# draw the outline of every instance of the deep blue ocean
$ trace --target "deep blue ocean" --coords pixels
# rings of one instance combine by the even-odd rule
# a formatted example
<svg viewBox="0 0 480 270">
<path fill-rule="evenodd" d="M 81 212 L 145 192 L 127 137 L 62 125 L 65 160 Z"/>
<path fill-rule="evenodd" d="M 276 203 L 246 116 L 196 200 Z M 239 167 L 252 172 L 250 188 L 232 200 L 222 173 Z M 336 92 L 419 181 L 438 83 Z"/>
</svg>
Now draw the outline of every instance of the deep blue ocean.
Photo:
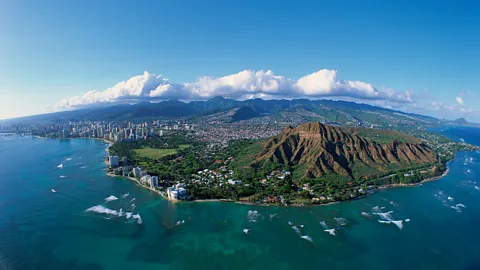
<svg viewBox="0 0 480 270">
<path fill-rule="evenodd" d="M 106 144 L 99 140 L 80 139 L 60 140 L 13 136 L 0 136 L 0 269 L 103 269 L 107 270 L 132 269 L 480 269 L 480 152 L 459 152 L 449 165 L 450 171 L 446 177 L 414 187 L 395 188 L 381 191 L 365 198 L 349 202 L 317 207 L 266 207 L 214 202 L 186 203 L 172 203 L 126 179 L 108 177 L 105 173 Z M 468 143 L 480 144 L 480 129 L 464 128 L 449 128 L 440 131 L 455 140 L 464 139 Z M 335 229 L 335 235 L 329 234 L 325 229 Z"/>
</svg>

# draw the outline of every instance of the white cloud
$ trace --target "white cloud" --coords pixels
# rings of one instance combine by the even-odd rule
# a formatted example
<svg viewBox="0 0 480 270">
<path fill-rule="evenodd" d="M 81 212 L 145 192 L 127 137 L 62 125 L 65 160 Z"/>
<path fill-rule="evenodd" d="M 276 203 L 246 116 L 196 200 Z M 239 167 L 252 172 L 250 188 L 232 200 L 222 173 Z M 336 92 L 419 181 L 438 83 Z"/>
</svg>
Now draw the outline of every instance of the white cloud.
<svg viewBox="0 0 480 270">
<path fill-rule="evenodd" d="M 470 117 L 474 116 L 478 115 L 479 111 L 474 109 L 468 108 L 462 105 L 458 104 L 445 104 L 441 102 L 434 101 L 427 103 L 409 103 L 401 104 L 396 108 L 408 112 L 413 112 L 425 115 L 434 115 L 439 118 L 448 119 L 452 120 L 461 117 L 472 118 Z"/>
<path fill-rule="evenodd" d="M 461 96 L 457 96 L 456 99 L 457 103 L 461 105 L 464 105 L 464 102 L 462 97 Z"/>
<path fill-rule="evenodd" d="M 192 98 L 207 98 L 220 95 L 223 96 L 237 98 L 243 95 L 252 94 L 270 94 L 274 95 L 285 94 L 292 90 L 293 82 L 290 80 L 282 76 L 275 76 L 271 70 L 265 71 L 261 70 L 259 71 L 245 70 L 238 73 L 218 78 L 206 77 L 200 77 L 195 83 L 185 83 L 183 87 L 190 94 Z"/>
<path fill-rule="evenodd" d="M 194 82 L 187 82 L 179 84 L 174 83 L 159 75 L 151 74 L 145 71 L 143 75 L 135 76 L 125 81 L 120 82 L 110 88 L 100 91 L 93 90 L 77 96 L 62 100 L 54 106 L 59 109 L 67 109 L 88 106 L 97 104 L 131 102 L 143 100 L 156 100 L 176 98 L 187 100 L 202 100 L 217 96 L 221 96 L 239 99 L 245 99 L 251 97 L 287 98 L 302 97 L 316 98 L 325 97 L 337 97 L 373 100 L 384 100 L 399 103 L 413 103 L 413 92 L 400 93 L 392 89 L 379 89 L 368 83 L 360 81 L 351 81 L 339 79 L 336 70 L 323 69 L 295 80 L 276 75 L 271 70 L 263 71 L 246 70 L 219 78 L 207 77 L 200 77 Z"/>
</svg>

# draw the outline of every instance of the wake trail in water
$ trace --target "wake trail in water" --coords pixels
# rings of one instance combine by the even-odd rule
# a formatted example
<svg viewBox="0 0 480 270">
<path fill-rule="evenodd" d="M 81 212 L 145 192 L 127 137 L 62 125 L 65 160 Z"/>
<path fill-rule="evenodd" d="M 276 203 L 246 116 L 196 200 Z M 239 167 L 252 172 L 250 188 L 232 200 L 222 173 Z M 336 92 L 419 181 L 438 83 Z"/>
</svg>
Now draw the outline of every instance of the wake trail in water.
<svg viewBox="0 0 480 270">
<path fill-rule="evenodd" d="M 319 222 L 321 226 L 325 229 L 328 229 L 328 227 L 325 222 L 326 221 L 323 221 Z"/>
<path fill-rule="evenodd" d="M 313 243 L 313 239 L 309 236 L 307 235 L 303 235 L 305 236 L 300 236 L 301 238 Z"/>
</svg>

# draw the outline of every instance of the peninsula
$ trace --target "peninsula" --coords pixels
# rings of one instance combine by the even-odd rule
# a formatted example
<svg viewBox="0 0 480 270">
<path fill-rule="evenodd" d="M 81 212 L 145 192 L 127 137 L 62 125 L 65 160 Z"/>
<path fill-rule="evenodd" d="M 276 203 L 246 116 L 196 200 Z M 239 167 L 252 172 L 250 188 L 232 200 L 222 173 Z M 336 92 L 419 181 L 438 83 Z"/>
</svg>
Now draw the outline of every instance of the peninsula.
<svg viewBox="0 0 480 270">
<path fill-rule="evenodd" d="M 446 163 L 453 159 L 455 151 L 479 149 L 464 143 L 456 143 L 437 135 L 427 140 L 396 131 L 355 127 L 337 127 L 317 122 L 310 122 L 294 127 L 287 127 L 277 135 L 266 138 L 255 139 L 231 140 L 225 145 L 203 142 L 195 138 L 194 132 L 175 130 L 148 140 L 120 142 L 111 146 L 110 151 L 111 157 L 114 161 L 108 169 L 111 174 L 131 177 L 143 185 L 160 193 L 173 200 L 222 200 L 255 203 L 290 204 L 300 205 L 311 204 L 323 204 L 353 199 L 385 187 L 415 184 L 442 176 L 447 170 Z"/>
</svg>

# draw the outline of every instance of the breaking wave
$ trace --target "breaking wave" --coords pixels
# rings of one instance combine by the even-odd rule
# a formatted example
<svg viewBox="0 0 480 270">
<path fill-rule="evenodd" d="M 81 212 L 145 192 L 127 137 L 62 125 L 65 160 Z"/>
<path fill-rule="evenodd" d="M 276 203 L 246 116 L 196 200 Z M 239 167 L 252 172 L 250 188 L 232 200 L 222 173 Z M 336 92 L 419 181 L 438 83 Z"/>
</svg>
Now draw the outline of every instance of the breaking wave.
<svg viewBox="0 0 480 270">
<path fill-rule="evenodd" d="M 366 212 L 361 212 L 361 216 L 365 218 L 370 219 L 371 218 L 371 214 L 370 214 Z"/>
<path fill-rule="evenodd" d="M 401 231 L 403 228 L 403 221 L 401 220 L 396 220 L 398 221 L 392 220 L 378 220 L 379 223 L 388 224 L 395 224 Z"/>
<path fill-rule="evenodd" d="M 105 207 L 101 205 L 97 205 L 89 208 L 84 211 L 87 212 L 94 212 L 104 214 L 114 215 L 118 215 L 118 212 L 115 210 L 110 209 Z"/>
<path fill-rule="evenodd" d="M 331 235 L 335 236 L 336 234 L 335 233 L 336 229 L 325 229 L 324 231 L 329 233 Z"/>
<path fill-rule="evenodd" d="M 389 211 L 384 213 L 380 212 L 378 213 L 374 213 L 372 214 L 377 215 L 383 220 L 390 221 L 394 220 L 393 219 L 391 215 L 393 212 L 394 211 Z"/>
<path fill-rule="evenodd" d="M 401 220 L 397 220 L 399 221 L 392 221 L 393 225 L 394 223 L 401 231 L 403 228 L 403 221 Z"/>
<path fill-rule="evenodd" d="M 298 227 L 296 226 L 292 226 L 291 228 L 298 234 L 300 235 L 301 233 Z"/>
<path fill-rule="evenodd" d="M 462 207 L 463 208 L 467 207 L 463 204 L 461 203 L 456 203 L 454 198 L 446 195 L 441 191 L 438 192 L 433 195 L 442 202 L 444 206 L 455 210 L 459 213 L 463 212 L 462 211 Z"/>
<path fill-rule="evenodd" d="M 140 224 L 142 224 L 142 220 L 140 215 L 139 214 L 136 214 L 132 215 L 132 218 L 137 219 L 137 223 Z"/>
<path fill-rule="evenodd" d="M 113 201 L 119 199 L 115 196 L 112 195 L 108 197 L 104 199 L 104 200 L 108 202 Z"/>
<path fill-rule="evenodd" d="M 247 218 L 249 221 L 250 222 L 257 222 L 257 220 L 260 216 L 261 215 L 257 212 L 259 211 L 253 210 L 248 210 L 247 214 Z"/>
<path fill-rule="evenodd" d="M 346 219 L 342 217 L 340 217 L 336 218 L 338 217 L 334 218 L 338 225 L 342 226 L 346 226 L 347 225 L 346 220 Z"/>
<path fill-rule="evenodd" d="M 301 238 L 306 240 L 310 242 L 313 242 L 313 240 L 310 236 L 306 235 L 302 236 L 300 236 Z"/>
<path fill-rule="evenodd" d="M 325 222 L 326 221 L 322 221 L 320 222 L 319 222 L 324 229 L 328 229 L 328 227 Z"/>
<path fill-rule="evenodd" d="M 182 221 L 177 221 L 176 224 L 176 226 L 178 226 L 185 223 L 185 220 L 180 220 Z"/>
</svg>

